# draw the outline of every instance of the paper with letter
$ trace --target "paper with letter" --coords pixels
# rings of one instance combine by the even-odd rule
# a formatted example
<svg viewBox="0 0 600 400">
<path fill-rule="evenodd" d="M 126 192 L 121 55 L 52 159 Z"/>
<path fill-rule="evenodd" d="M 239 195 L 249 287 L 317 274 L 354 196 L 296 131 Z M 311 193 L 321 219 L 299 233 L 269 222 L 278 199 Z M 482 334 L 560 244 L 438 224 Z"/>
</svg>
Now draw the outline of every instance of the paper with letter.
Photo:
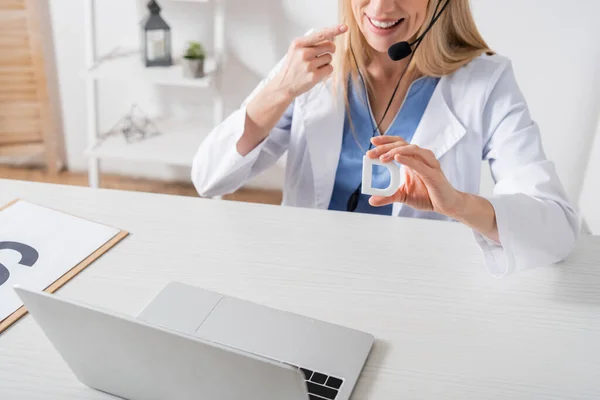
<svg viewBox="0 0 600 400">
<path fill-rule="evenodd" d="M 92 254 L 118 234 L 119 230 L 24 201 L 18 201 L 0 212 L 0 321 L 4 320 L 23 305 L 12 287 L 17 284 L 31 289 L 44 290 L 49 286 Z"/>
</svg>

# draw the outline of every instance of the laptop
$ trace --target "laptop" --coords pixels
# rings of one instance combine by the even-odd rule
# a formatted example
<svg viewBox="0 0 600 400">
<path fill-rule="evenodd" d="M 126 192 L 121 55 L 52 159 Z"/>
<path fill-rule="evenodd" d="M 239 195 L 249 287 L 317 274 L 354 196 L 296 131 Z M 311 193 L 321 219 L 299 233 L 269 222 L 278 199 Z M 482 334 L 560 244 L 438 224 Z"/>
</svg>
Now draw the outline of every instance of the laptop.
<svg viewBox="0 0 600 400">
<path fill-rule="evenodd" d="M 80 382 L 94 389 L 127 399 L 191 399 L 206 398 L 224 400 L 349 400 L 375 339 L 371 334 L 294 314 L 180 283 L 175 282 L 167 285 L 145 308 L 136 319 L 71 301 L 43 292 L 16 286 L 15 290 L 30 313 Z"/>
</svg>

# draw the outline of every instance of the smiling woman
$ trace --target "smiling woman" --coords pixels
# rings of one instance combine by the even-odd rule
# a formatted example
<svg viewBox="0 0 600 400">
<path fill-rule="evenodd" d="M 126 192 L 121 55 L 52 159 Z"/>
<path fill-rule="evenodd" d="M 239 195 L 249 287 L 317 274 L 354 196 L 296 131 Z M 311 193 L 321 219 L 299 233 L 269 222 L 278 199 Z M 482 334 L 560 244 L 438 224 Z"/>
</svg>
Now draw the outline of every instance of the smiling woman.
<svg viewBox="0 0 600 400">
<path fill-rule="evenodd" d="M 435 3 L 424 0 L 405 1 L 397 5 L 390 3 L 386 4 L 365 0 L 345 0 L 342 5 L 343 15 L 342 19 L 351 25 L 356 25 L 363 34 L 364 38 L 374 50 L 383 53 L 392 45 L 399 40 L 407 40 L 412 37 L 416 37 L 417 33 L 422 27 L 426 27 L 425 21 L 429 10 L 433 12 Z M 351 12 L 352 16 L 346 16 Z"/>
<path fill-rule="evenodd" d="M 440 77 L 452 73 L 484 53 L 492 56 L 493 52 L 481 36 L 474 22 L 468 1 L 460 0 L 449 1 L 445 0 L 406 0 L 391 2 L 360 0 L 340 0 L 341 21 L 348 26 L 350 34 L 337 38 L 339 47 L 361 49 L 355 53 L 358 69 L 354 67 L 354 63 L 350 52 L 336 52 L 334 65 L 338 66 L 342 80 L 350 74 L 356 79 L 358 70 L 367 70 L 369 65 L 382 63 L 392 70 L 399 70 L 398 65 L 390 62 L 386 55 L 391 46 L 402 41 L 414 43 L 417 38 L 422 37 L 420 44 L 420 51 L 416 52 L 412 61 L 413 75 Z M 372 75 L 367 73 L 365 77 L 368 89 L 372 89 L 371 85 Z M 372 60 L 376 58 L 380 58 L 376 63 Z"/>
<path fill-rule="evenodd" d="M 503 276 L 518 268 L 534 264 L 559 262 L 571 252 L 579 232 L 577 215 L 568 201 L 551 161 L 545 158 L 538 127 L 532 118 L 515 78 L 510 60 L 491 51 L 479 33 L 472 17 L 468 0 L 339 0 L 341 24 L 295 39 L 286 56 L 257 87 L 238 110 L 212 132 L 199 148 L 193 163 L 192 180 L 201 196 L 218 196 L 233 192 L 273 164 L 287 151 L 288 155 L 283 205 L 406 217 L 458 221 L 473 229 L 476 241 L 483 251 L 487 267 L 496 276 Z M 361 192 L 362 167 L 365 155 L 388 165 L 401 165 L 401 186 L 389 197 L 369 196 Z M 479 196 L 482 159 L 489 162 L 495 183 L 494 196 Z M 390 178 L 389 168 L 374 169 L 372 180 L 375 186 L 388 186 Z"/>
</svg>

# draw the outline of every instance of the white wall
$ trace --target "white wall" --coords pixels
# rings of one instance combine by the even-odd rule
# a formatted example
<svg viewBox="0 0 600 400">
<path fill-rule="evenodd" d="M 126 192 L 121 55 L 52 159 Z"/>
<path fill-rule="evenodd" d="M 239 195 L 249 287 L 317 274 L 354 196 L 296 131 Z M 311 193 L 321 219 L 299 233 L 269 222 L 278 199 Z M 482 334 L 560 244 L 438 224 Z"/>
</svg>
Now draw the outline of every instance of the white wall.
<svg viewBox="0 0 600 400">
<path fill-rule="evenodd" d="M 586 162 L 600 106 L 600 48 L 596 40 L 600 35 L 600 24 L 595 23 L 600 11 L 600 0 L 579 0 L 575 2 L 560 0 L 472 0 L 476 21 L 489 44 L 497 51 L 513 59 L 518 79 L 530 105 L 533 116 L 541 126 L 547 155 L 556 162 L 557 168 L 570 197 L 576 202 L 581 188 Z M 233 110 L 256 83 L 285 52 L 290 40 L 310 28 L 328 25 L 336 21 L 337 0 L 227 0 L 227 42 L 232 54 L 227 72 L 227 112 Z M 85 142 L 84 85 L 77 75 L 84 66 L 83 5 L 82 0 L 51 0 L 66 137 L 70 168 L 78 170 L 86 168 L 83 152 Z M 122 85 L 102 84 L 101 127 L 108 128 L 127 108 L 130 101 L 137 101 L 152 110 L 162 95 L 168 96 L 169 101 L 191 100 L 192 107 L 200 108 L 204 103 L 201 92 L 174 89 L 157 91 L 143 86 L 129 86 L 125 91 Z M 101 33 L 100 52 L 106 51 L 118 44 L 136 44 L 138 14 L 136 0 L 98 0 L 100 19 L 98 25 Z M 177 49 L 191 37 L 210 43 L 211 21 L 204 13 L 208 6 L 188 4 L 175 6 L 168 0 L 162 0 L 165 18 L 172 24 Z M 159 168 L 153 165 L 128 165 L 110 162 L 108 170 L 163 177 L 187 178 L 187 171 Z M 281 173 L 276 171 L 261 182 L 280 185 Z M 488 181 L 483 190 L 489 191 L 491 186 Z"/>
<path fill-rule="evenodd" d="M 559 175 L 571 199 L 577 202 L 581 188 L 591 144 L 600 108 L 600 25 L 596 24 L 600 10 L 600 0 L 579 0 L 575 2 L 567 2 L 560 0 L 473 0 L 473 6 L 476 19 L 482 33 L 492 48 L 512 59 L 520 85 L 528 101 L 533 117 L 539 124 L 542 131 L 545 149 L 548 157 L 555 161 Z"/>
<path fill-rule="evenodd" d="M 584 227 L 591 233 L 595 235 L 600 235 L 600 147 L 600 119 L 592 147 L 580 199 L 580 209 L 582 217 L 584 221 Z"/>
</svg>

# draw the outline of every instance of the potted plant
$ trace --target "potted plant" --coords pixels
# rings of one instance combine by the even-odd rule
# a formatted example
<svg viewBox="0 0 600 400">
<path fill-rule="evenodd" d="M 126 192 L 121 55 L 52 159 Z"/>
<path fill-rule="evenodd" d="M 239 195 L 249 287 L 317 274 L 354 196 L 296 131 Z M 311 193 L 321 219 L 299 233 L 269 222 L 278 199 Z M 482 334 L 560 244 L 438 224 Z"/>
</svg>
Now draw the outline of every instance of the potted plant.
<svg viewBox="0 0 600 400">
<path fill-rule="evenodd" d="M 200 78 L 204 76 L 204 62 L 206 57 L 204 48 L 201 43 L 197 42 L 190 42 L 186 51 L 183 57 L 183 73 L 186 78 Z"/>
</svg>

